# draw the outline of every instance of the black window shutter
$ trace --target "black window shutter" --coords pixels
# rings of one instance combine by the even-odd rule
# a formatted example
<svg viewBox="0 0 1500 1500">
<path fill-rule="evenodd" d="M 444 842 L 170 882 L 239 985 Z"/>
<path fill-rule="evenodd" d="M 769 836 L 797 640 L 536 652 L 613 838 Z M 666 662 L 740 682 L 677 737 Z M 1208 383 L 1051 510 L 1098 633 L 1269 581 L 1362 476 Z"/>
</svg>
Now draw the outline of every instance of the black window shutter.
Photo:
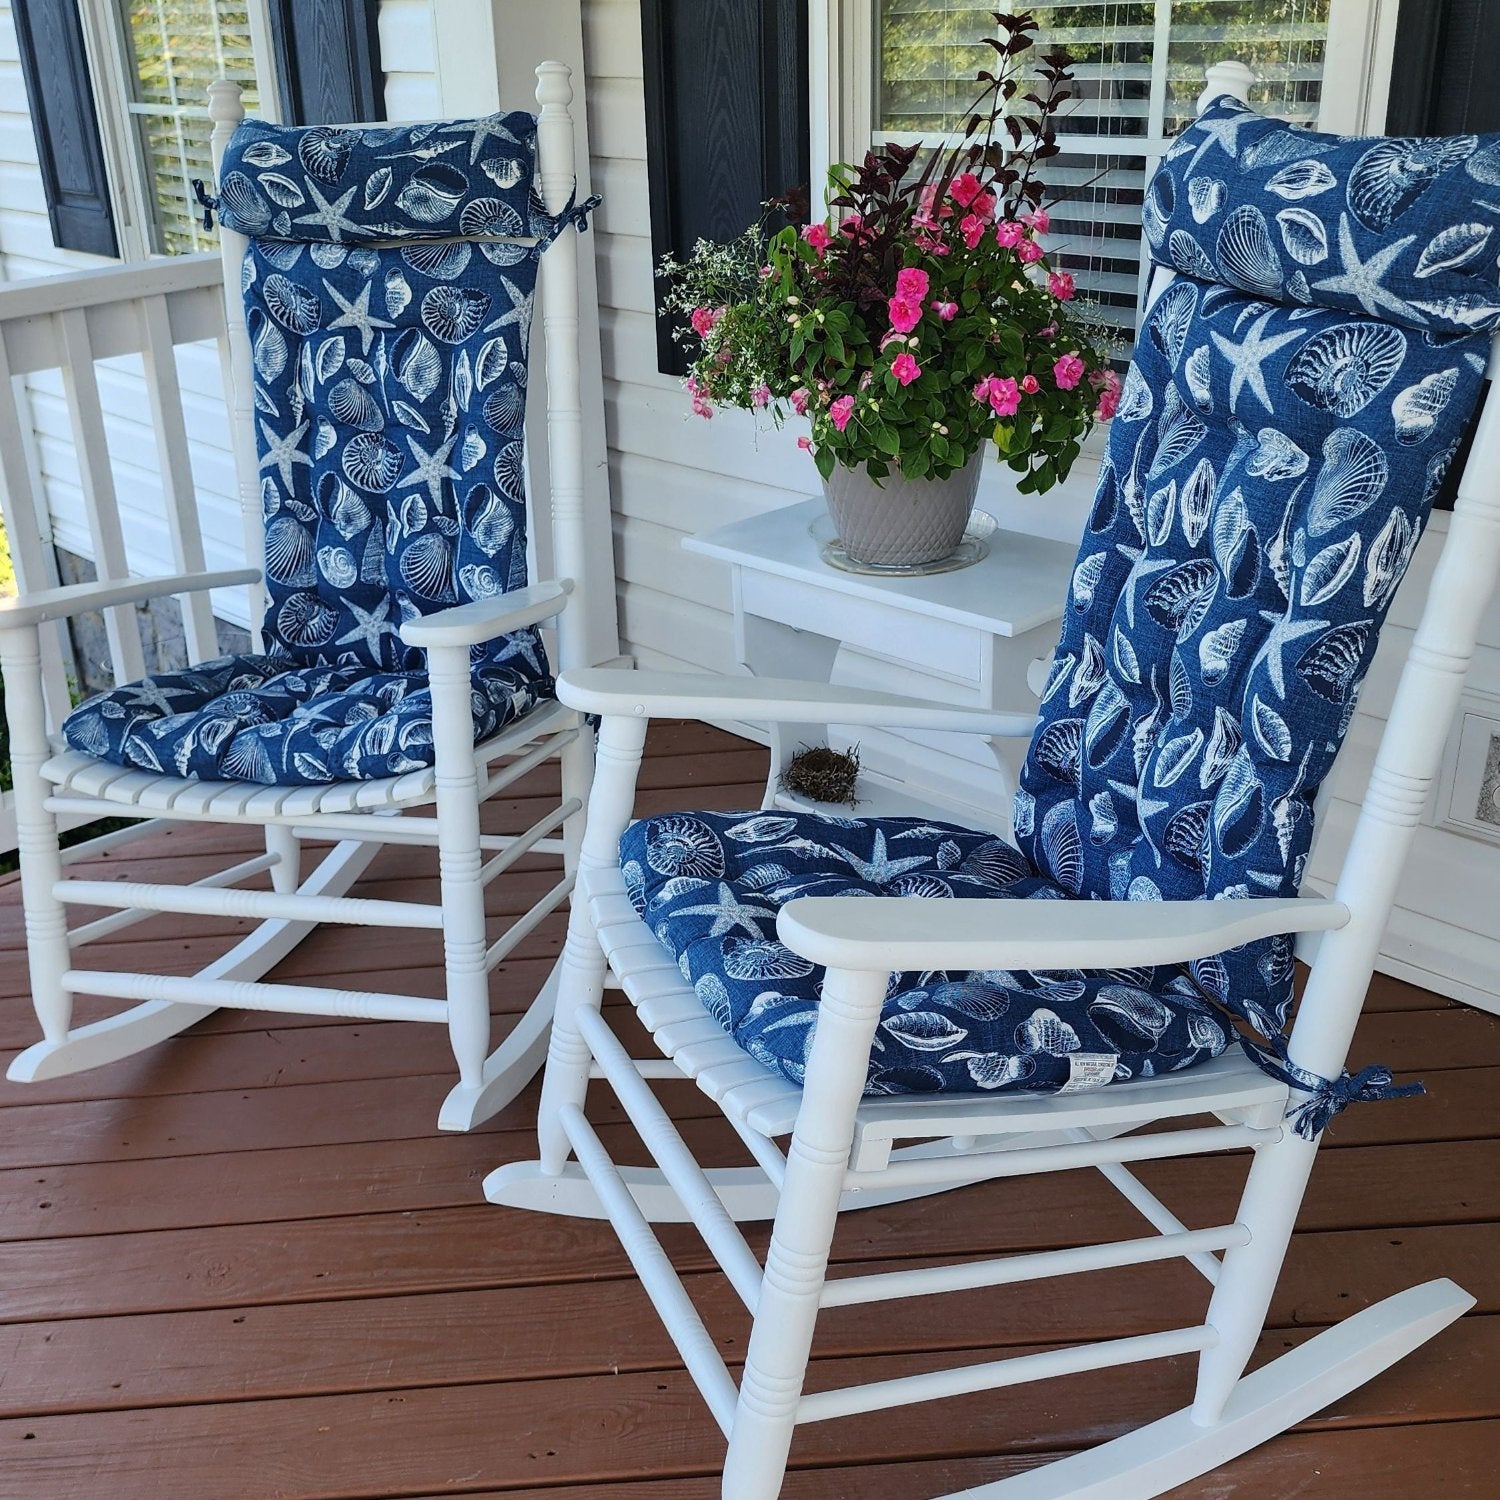
<svg viewBox="0 0 1500 1500">
<path fill-rule="evenodd" d="M 115 257 L 118 249 L 96 112 L 76 0 L 24 0 L 12 8 L 53 240 L 56 246 Z"/>
<path fill-rule="evenodd" d="M 1500 69 L 1500 13 L 1492 0 L 1403 0 L 1398 15 L 1395 55 L 1400 61 L 1393 73 L 1386 126 L 1391 135 L 1457 134 L 1500 130 L 1500 91 L 1494 84 Z"/>
<path fill-rule="evenodd" d="M 1500 73 L 1500 15 L 1493 0 L 1402 0 L 1398 15 L 1395 54 L 1400 61 L 1392 76 L 1386 128 L 1391 135 L 1460 134 L 1500 130 L 1500 91 L 1494 84 Z M 1470 422 L 1435 503 L 1438 509 L 1452 509 L 1459 481 L 1470 453 L 1478 423 L 1478 413 Z"/>
<path fill-rule="evenodd" d="M 367 0 L 269 0 L 283 121 L 296 125 L 317 125 L 384 119 L 384 103 L 377 26 L 377 6 Z"/>
<path fill-rule="evenodd" d="M 729 240 L 757 220 L 762 202 L 808 185 L 809 172 L 808 37 L 807 0 L 642 0 L 648 176 L 654 262 L 666 253 L 683 259 L 697 239 Z M 658 286 L 658 366 L 667 373 L 686 373 L 682 352 L 670 341 L 671 321 L 661 314 Z"/>
</svg>

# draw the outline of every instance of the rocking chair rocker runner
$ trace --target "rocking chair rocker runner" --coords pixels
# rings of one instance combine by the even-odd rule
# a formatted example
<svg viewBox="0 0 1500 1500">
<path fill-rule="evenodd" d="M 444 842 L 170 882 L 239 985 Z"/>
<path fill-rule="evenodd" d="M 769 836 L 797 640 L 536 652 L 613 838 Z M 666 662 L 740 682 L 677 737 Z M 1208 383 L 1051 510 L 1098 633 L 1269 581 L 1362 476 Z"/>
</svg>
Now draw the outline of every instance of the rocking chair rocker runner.
<svg viewBox="0 0 1500 1500">
<path fill-rule="evenodd" d="M 46 1037 L 12 1064 L 11 1079 L 44 1079 L 127 1056 L 191 1024 L 217 1006 L 446 1023 L 460 1074 L 438 1123 L 463 1130 L 505 1105 L 540 1065 L 556 985 L 552 980 L 490 1057 L 489 974 L 571 891 L 592 753 L 578 715 L 556 702 L 538 625 L 554 621 L 559 665 L 585 665 L 581 624 L 567 607 L 584 558 L 574 236 L 592 203 L 576 207 L 569 69 L 548 62 L 538 68 L 540 112 L 434 125 L 291 129 L 245 120 L 236 87 L 223 81 L 210 88 L 242 504 L 263 536 L 265 618 L 258 655 L 227 657 L 117 688 L 85 703 L 61 726 L 67 749 L 49 738 L 38 663 L 40 626 L 80 611 L 240 583 L 259 574 L 205 575 L 59 589 L 0 609 L 0 635 L 12 735 L 24 900 L 34 1000 Z M 265 824 L 267 856 L 188 887 L 65 879 L 57 841 L 58 814 Z M 412 927 L 441 933 L 447 989 L 442 999 L 265 982 L 260 978 L 320 922 Z M 74 947 L 158 911 L 261 918 L 261 926 L 229 953 L 193 978 L 73 969 Z M 524 441 L 533 292 L 539 261 L 547 351 L 546 412 L 555 581 L 528 584 Z M 345 894 L 383 843 L 437 848 L 442 899 L 432 904 L 352 898 Z M 481 834 L 480 804 L 553 756 L 561 760 L 561 804 L 521 834 Z M 484 886 L 531 853 L 561 855 L 561 877 L 496 940 L 486 942 Z M 100 1023 L 71 1025 L 72 996 L 80 992 L 142 1003 Z M 120 909 L 69 934 L 67 903 Z M 309 874 L 299 868 L 304 838 L 334 844 Z M 271 891 L 231 889 L 269 867 Z"/>
<path fill-rule="evenodd" d="M 1487 406 L 1335 897 L 1299 898 L 1314 797 L 1346 728 L 1381 624 L 1490 363 L 1500 299 L 1488 243 L 1495 213 L 1472 188 L 1500 163 L 1500 138 L 1390 143 L 1315 135 L 1257 115 L 1225 88 L 1231 69 L 1165 159 L 1146 196 L 1145 230 L 1160 268 L 1117 419 L 1039 720 L 805 684 L 586 671 L 563 676 L 563 700 L 604 717 L 542 1100 L 539 1161 L 500 1167 L 485 1184 L 493 1202 L 554 1210 L 607 1215 L 729 1443 L 722 1494 L 735 1500 L 777 1496 L 797 1424 L 1191 1352 L 1200 1360 L 1193 1406 L 1132 1434 L 965 1495 L 1139 1500 L 1191 1479 L 1326 1406 L 1461 1316 L 1473 1300 L 1444 1280 L 1386 1299 L 1246 1377 L 1324 1126 L 1345 1103 L 1393 1093 L 1383 1071 L 1342 1071 L 1389 909 L 1500 564 L 1500 409 Z M 917 820 L 679 813 L 626 827 L 649 715 L 804 721 L 816 696 L 819 720 L 1032 736 L 1015 808 L 1016 841 Z M 1168 1330 L 805 1395 L 802 1389 L 820 1309 L 997 1286 L 1183 1257 L 1214 1287 L 1205 1317 Z M 1094 1166 L 1158 1232 L 1153 1236 L 956 1265 L 825 1279 L 838 1212 L 890 1195 Z M 736 1179 L 700 1168 L 600 1012 L 610 970 L 672 1066 L 720 1106 L 766 1176 L 776 1219 L 764 1270 L 734 1222 L 759 1207 Z M 738 1387 L 648 1222 L 691 1217 L 755 1321 Z M 1253 1153 L 1237 1214 L 1193 1230 L 1124 1164 L 1234 1149 Z M 613 1163 L 583 1111 L 589 1076 L 604 1075 L 678 1196 L 674 1210 L 646 1174 Z M 1289 1040 L 1291 934 L 1322 935 Z M 1253 1029 L 1253 1057 L 1232 1044 Z"/>
</svg>

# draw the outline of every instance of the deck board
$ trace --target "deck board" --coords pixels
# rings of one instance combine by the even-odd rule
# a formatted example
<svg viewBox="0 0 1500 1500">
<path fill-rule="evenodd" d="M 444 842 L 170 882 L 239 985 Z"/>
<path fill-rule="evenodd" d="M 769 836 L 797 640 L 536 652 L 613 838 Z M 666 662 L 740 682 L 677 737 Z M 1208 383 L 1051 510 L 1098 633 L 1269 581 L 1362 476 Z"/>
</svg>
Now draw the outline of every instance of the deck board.
<svg viewBox="0 0 1500 1500">
<path fill-rule="evenodd" d="M 149 1055 L 46 1085 L 0 1091 L 0 1500 L 437 1500 L 711 1500 L 721 1444 L 607 1228 L 509 1213 L 482 1204 L 478 1180 L 493 1166 L 531 1153 L 534 1090 L 471 1136 L 440 1136 L 432 1126 L 450 1074 L 441 1028 L 222 1012 Z M 1493 1496 L 1500 1450 L 1500 1021 L 1394 980 L 1376 980 L 1354 1053 L 1427 1079 L 1428 1097 L 1351 1112 L 1331 1130 L 1257 1357 L 1267 1357 L 1367 1303 L 1427 1277 L 1450 1274 L 1478 1297 L 1477 1311 L 1404 1364 L 1285 1438 L 1178 1493 L 1181 1500 L 1296 1494 L 1309 1500 Z M 1177 1361 L 897 1413 L 814 1427 L 799 1435 L 786 1500 L 909 1500 L 1003 1476 L 1174 1408 L 1188 1392 L 1189 1363 Z M 1086 1338 L 1146 1332 L 1201 1306 L 1207 1286 L 1185 1265 L 1082 1278 L 1068 1297 L 1039 1298 L 1034 1288 L 967 1293 L 915 1308 L 845 1308 L 825 1319 L 812 1383 L 822 1387 Z M 1142 1232 L 1139 1219 L 1082 1173 L 1026 1185 L 988 1184 L 940 1200 L 871 1210 L 844 1221 L 834 1251 L 840 1275 Z M 653 728 L 639 808 L 754 805 L 765 752 L 700 725 Z M 277 974 L 437 995 L 442 978 L 433 941 L 395 932 L 333 928 L 308 941 Z M 186 825 L 73 867 L 88 878 L 190 879 L 235 850 L 253 851 L 254 835 Z M 190 973 L 245 930 L 230 920 L 169 918 L 83 951 L 87 963 Z M 1207 1157 L 1141 1166 L 1143 1179 L 1201 1224 L 1231 1213 L 1241 1167 Z M 8 1054 L 32 1040 L 15 880 L 0 880 L 0 1049 Z M 731 1366 L 743 1348 L 747 1320 L 688 1229 L 663 1231 Z M 500 969 L 491 993 L 498 1026 L 522 1009 L 557 953 L 563 921 L 553 917 Z M 665 1097 L 706 1160 L 740 1161 L 743 1152 L 697 1091 L 683 1085 Z M 361 893 L 431 900 L 431 853 L 399 850 L 376 862 Z M 516 829 L 556 782 L 542 770 L 485 813 L 488 828 Z M 546 862 L 528 861 L 518 881 L 492 887 L 491 912 L 501 919 L 551 883 Z M 594 1113 L 605 1139 L 630 1157 L 630 1127 L 601 1098 Z"/>
</svg>

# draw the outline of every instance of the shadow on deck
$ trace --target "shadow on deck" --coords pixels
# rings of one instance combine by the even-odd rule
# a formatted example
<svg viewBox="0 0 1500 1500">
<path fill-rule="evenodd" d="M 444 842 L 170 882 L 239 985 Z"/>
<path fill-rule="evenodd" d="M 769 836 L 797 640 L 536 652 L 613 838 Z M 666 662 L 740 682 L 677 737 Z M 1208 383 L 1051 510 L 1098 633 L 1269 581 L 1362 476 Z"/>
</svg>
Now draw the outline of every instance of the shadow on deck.
<svg viewBox="0 0 1500 1500">
<path fill-rule="evenodd" d="M 481 1202 L 479 1181 L 495 1164 L 531 1154 L 534 1091 L 471 1136 L 439 1136 L 433 1126 L 451 1069 L 443 1028 L 222 1012 L 148 1055 L 49 1085 L 0 1087 L 0 1500 L 288 1500 L 455 1495 L 535 1500 L 712 1500 L 722 1443 L 606 1227 L 504 1211 Z M 1375 1299 L 1435 1275 L 1451 1275 L 1480 1299 L 1477 1310 L 1399 1367 L 1295 1432 L 1178 1495 L 1424 1500 L 1500 1494 L 1500 1019 L 1384 978 L 1376 982 L 1354 1052 L 1428 1080 L 1428 1097 L 1350 1112 L 1330 1132 L 1261 1352 L 1266 1358 Z M 787 1500 L 910 1500 L 1010 1473 L 1175 1408 L 1191 1390 L 1187 1360 L 807 1428 L 795 1451 Z M 982 1361 L 1009 1347 L 1146 1332 L 1181 1298 L 1199 1308 L 1206 1286 L 1185 1265 L 1081 1276 L 1060 1292 L 1026 1287 L 837 1312 L 825 1320 L 817 1379 L 829 1385 L 922 1369 L 939 1350 Z M 845 1221 L 836 1254 L 866 1263 L 1058 1246 L 1128 1229 L 1128 1209 L 1076 1172 L 866 1212 Z M 639 809 L 754 806 L 764 781 L 765 751 L 705 727 L 661 725 L 652 732 Z M 440 993 L 435 938 L 347 927 L 315 934 L 275 976 Z M 190 972 L 244 928 L 226 919 L 166 918 L 84 950 L 90 965 Z M 0 883 L 0 1044 L 7 1058 L 33 1038 L 15 877 Z M 190 879 L 222 832 L 187 825 L 125 847 L 91 868 L 136 879 Z M 1222 1221 L 1238 1176 L 1210 1158 L 1151 1164 L 1141 1174 L 1193 1224 Z M 696 1272 L 689 1285 L 733 1364 L 747 1321 L 688 1229 L 663 1236 Z M 496 1014 L 522 1011 L 561 945 L 562 917 L 551 918 L 496 974 Z M 430 896 L 416 851 L 387 851 L 360 889 L 394 899 Z M 706 1157 L 741 1159 L 695 1090 L 676 1087 L 669 1102 Z M 520 910 L 527 894 L 500 882 L 494 911 Z M 525 817 L 525 797 L 494 809 L 501 821 Z M 604 1133 L 629 1133 L 615 1112 Z"/>
</svg>

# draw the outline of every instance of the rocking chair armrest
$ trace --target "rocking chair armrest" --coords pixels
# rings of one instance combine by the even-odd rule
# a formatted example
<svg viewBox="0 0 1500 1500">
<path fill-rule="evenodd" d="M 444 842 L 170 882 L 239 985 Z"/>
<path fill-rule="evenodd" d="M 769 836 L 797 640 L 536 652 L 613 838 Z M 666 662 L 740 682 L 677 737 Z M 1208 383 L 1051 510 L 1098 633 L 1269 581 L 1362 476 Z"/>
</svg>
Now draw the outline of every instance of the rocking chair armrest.
<svg viewBox="0 0 1500 1500">
<path fill-rule="evenodd" d="M 542 582 L 477 601 L 447 608 L 408 622 L 400 628 L 400 637 L 405 644 L 422 648 L 469 647 L 553 617 L 563 609 L 574 586 L 571 580 Z"/>
<path fill-rule="evenodd" d="M 140 603 L 157 598 L 252 584 L 261 578 L 259 569 L 237 569 L 150 578 L 91 582 L 35 591 L 0 602 L 0 632 L 39 625 L 45 622 L 68 618 L 89 611 Z"/>
<path fill-rule="evenodd" d="M 1351 915 L 1341 902 L 1319 898 L 1260 898 L 1224 901 L 1059 901 L 962 899 L 935 901 L 909 897 L 864 898 L 806 897 L 787 903 L 778 914 L 778 938 L 802 957 L 829 967 L 868 971 L 1100 969 L 1186 962 L 1275 935 L 1330 930 L 1346 926 Z"/>
<path fill-rule="evenodd" d="M 1029 737 L 1037 720 L 1034 714 L 978 709 L 852 687 L 797 680 L 606 668 L 564 671 L 558 682 L 558 698 L 571 708 L 604 716 L 721 719 L 794 723 L 832 721 L 840 724 L 917 728 L 978 733 L 994 737 Z"/>
</svg>

